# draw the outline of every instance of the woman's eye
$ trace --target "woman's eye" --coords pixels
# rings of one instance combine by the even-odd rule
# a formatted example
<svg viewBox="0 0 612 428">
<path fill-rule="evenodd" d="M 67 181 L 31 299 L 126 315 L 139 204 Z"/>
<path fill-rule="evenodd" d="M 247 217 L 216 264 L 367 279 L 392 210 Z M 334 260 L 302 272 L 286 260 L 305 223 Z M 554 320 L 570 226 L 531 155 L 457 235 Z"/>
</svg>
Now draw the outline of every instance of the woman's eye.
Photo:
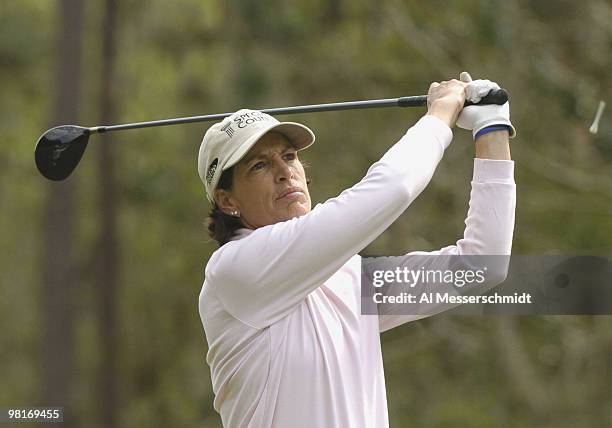
<svg viewBox="0 0 612 428">
<path fill-rule="evenodd" d="M 266 164 L 262 161 L 260 161 L 253 165 L 251 169 L 252 171 L 260 169 L 264 167 L 265 165 Z"/>
<path fill-rule="evenodd" d="M 291 153 L 287 153 L 285 156 L 286 159 L 289 160 L 295 160 L 296 158 L 296 153 L 292 152 Z"/>
</svg>

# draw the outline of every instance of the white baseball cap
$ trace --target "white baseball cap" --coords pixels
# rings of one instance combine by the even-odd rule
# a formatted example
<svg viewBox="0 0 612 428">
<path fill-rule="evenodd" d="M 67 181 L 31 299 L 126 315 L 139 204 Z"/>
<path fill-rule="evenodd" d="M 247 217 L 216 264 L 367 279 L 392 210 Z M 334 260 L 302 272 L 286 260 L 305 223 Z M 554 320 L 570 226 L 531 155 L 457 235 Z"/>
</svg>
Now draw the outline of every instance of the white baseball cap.
<svg viewBox="0 0 612 428">
<path fill-rule="evenodd" d="M 309 128 L 301 124 L 293 122 L 281 122 L 269 115 L 260 111 L 247 109 L 241 109 L 209 128 L 204 136 L 199 150 L 198 163 L 198 169 L 199 175 L 204 184 L 208 200 L 214 204 L 213 193 L 219 181 L 223 171 L 228 169 L 238 163 L 258 141 L 263 135 L 272 130 L 284 135 L 298 151 L 311 145 L 315 140 L 315 135 Z"/>
</svg>

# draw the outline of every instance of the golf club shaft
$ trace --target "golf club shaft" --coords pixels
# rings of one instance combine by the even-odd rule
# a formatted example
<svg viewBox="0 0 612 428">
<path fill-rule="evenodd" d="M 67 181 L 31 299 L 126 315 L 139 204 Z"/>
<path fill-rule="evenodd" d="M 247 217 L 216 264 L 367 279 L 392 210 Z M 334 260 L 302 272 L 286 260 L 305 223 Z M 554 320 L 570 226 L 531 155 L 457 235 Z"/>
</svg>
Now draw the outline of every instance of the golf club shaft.
<svg viewBox="0 0 612 428">
<path fill-rule="evenodd" d="M 411 96 L 396 98 L 332 103 L 266 109 L 260 110 L 265 113 L 272 114 L 281 114 L 304 113 L 344 110 L 391 107 L 418 107 L 427 105 L 427 95 L 420 96 Z M 215 114 L 169 119 L 108 126 L 100 126 L 88 128 L 90 134 L 132 129 L 163 126 L 198 122 L 213 121 L 217 121 L 229 116 L 234 113 L 225 113 Z M 507 100 L 507 92 L 502 89 L 491 93 L 481 100 L 480 104 L 504 104 Z M 466 106 L 472 103 L 466 102 Z"/>
<path fill-rule="evenodd" d="M 426 104 L 427 96 L 414 96 L 407 97 L 361 101 L 344 102 L 321 104 L 298 106 L 265 109 L 259 110 L 265 113 L 274 114 L 306 113 L 328 111 L 356 109 L 364 109 L 368 108 L 421 106 Z M 190 123 L 222 120 L 224 118 L 230 116 L 233 112 L 223 113 L 170 119 L 109 126 L 101 126 L 89 128 L 90 133 L 99 133 L 122 130 Z"/>
</svg>

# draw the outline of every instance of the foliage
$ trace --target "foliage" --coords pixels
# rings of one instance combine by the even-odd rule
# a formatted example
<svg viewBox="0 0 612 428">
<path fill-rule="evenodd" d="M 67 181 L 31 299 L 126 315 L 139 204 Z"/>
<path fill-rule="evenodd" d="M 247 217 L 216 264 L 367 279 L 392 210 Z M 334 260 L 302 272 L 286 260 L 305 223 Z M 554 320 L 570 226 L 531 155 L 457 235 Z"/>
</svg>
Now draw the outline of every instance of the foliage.
<svg viewBox="0 0 612 428">
<path fill-rule="evenodd" d="M 229 111 L 245 106 L 266 107 L 425 94 L 430 82 L 455 78 L 463 71 L 498 82 L 511 93 L 512 117 L 519 134 L 512 144 L 518 190 L 514 252 L 521 254 L 609 254 L 612 249 L 612 133 L 609 107 L 595 136 L 587 132 L 600 98 L 610 103 L 612 6 L 606 0 L 566 1 L 495 0 L 441 1 L 242 1 L 194 0 L 136 2 L 120 2 L 115 93 L 118 118 L 125 122 Z M 121 279 L 117 308 L 120 333 L 118 384 L 120 426 L 219 426 L 220 420 L 213 408 L 210 372 L 205 362 L 206 344 L 196 305 L 204 267 L 215 246 L 205 235 L 202 223 L 209 209 L 196 170 L 197 149 L 207 124 L 123 132 L 107 137 L 117 156 Z M 382 336 L 391 426 L 504 426 L 601 426 L 611 421 L 610 360 L 612 338 L 609 318 L 571 317 L 473 318 L 446 315 L 406 325 Z M 36 405 L 40 387 L 41 287 L 43 201 L 49 186 L 35 171 L 32 155 L 35 139 L 51 125 L 54 76 L 57 68 L 53 42 L 58 35 L 56 2 L 26 1 L 0 3 L 0 77 L 3 84 L 0 119 L 6 149 L 0 152 L 0 227 L 2 231 L 0 325 L 1 405 Z M 311 165 L 313 201 L 323 201 L 359 180 L 370 165 L 424 113 L 418 110 L 391 109 L 304 115 L 296 118 L 316 130 L 318 143 L 302 154 Z M 463 232 L 474 152 L 467 132 L 456 129 L 454 140 L 430 185 L 403 217 L 364 251 L 368 254 L 396 254 L 412 250 L 432 250 L 456 241 Z M 92 275 L 100 224 L 95 204 L 95 139 L 71 180 L 78 182 L 77 251 L 82 272 L 77 299 L 78 363 L 73 404 L 82 426 L 95 426 L 96 389 L 92 386 L 99 361 Z M 96 125 L 100 55 L 101 2 L 87 2 L 83 73 L 83 124 Z"/>
</svg>

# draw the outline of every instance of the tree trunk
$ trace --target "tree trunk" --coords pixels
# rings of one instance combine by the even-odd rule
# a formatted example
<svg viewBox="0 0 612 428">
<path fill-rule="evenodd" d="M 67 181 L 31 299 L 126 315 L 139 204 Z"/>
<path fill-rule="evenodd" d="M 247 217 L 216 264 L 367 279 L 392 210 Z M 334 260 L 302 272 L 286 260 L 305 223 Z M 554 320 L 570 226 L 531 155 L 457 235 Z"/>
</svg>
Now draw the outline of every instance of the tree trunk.
<svg viewBox="0 0 612 428">
<path fill-rule="evenodd" d="M 97 272 L 96 279 L 98 324 L 101 354 L 100 366 L 98 370 L 98 409 L 100 426 L 111 428 L 116 426 L 117 396 L 117 363 L 116 292 L 118 285 L 118 270 L 117 207 L 117 187 L 115 178 L 113 148 L 110 138 L 103 134 L 98 146 L 98 211 L 100 215 L 100 233 L 97 248 Z M 104 0 L 103 39 L 100 84 L 100 123 L 110 123 L 114 122 L 113 82 L 116 47 L 115 38 L 117 7 L 116 0 Z"/>
<path fill-rule="evenodd" d="M 46 406 L 64 406 L 64 428 L 76 426 L 73 410 L 76 405 L 74 398 L 75 358 L 74 351 L 75 329 L 75 310 L 73 302 L 74 288 L 78 279 L 74 252 L 75 204 L 76 180 L 74 176 L 62 182 L 48 182 L 44 213 L 44 258 L 42 270 L 43 325 L 41 366 L 42 370 L 42 402 Z M 55 82 L 57 90 L 52 123 L 78 123 L 78 116 L 80 100 L 80 66 L 82 54 L 81 45 L 83 29 L 83 3 L 79 0 L 61 0 L 58 12 L 58 20 L 60 31 L 57 40 L 57 61 Z"/>
</svg>

